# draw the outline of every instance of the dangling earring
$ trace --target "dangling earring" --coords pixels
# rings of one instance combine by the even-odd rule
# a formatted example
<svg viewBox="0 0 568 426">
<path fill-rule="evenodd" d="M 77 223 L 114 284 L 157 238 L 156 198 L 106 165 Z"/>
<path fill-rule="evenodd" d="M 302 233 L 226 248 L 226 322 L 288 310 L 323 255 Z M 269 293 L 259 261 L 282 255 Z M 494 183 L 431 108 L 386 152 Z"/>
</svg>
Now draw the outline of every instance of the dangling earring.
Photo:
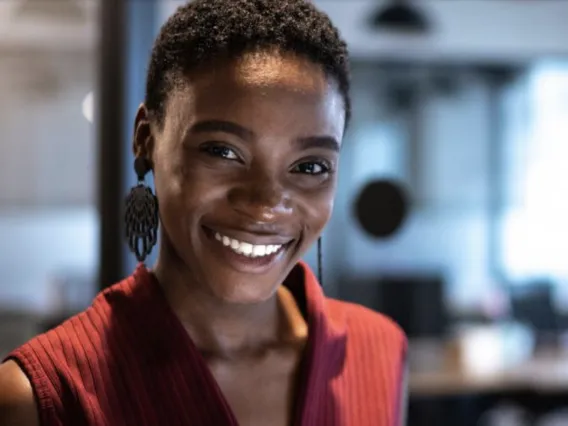
<svg viewBox="0 0 568 426">
<path fill-rule="evenodd" d="M 139 262 L 144 262 L 146 258 L 151 252 L 157 241 L 157 234 L 159 222 L 158 201 L 151 188 L 144 183 L 146 174 L 151 170 L 150 163 L 146 158 L 139 156 L 134 160 L 134 168 L 137 175 L 138 181 L 137 185 L 132 188 L 126 198 L 125 221 L 125 227 L 127 242 L 131 252 L 133 252 Z"/>
<path fill-rule="evenodd" d="M 323 287 L 323 279 L 322 258 L 322 239 L 320 236 L 317 241 L 317 259 L 318 275 L 318 279 L 321 286 Z"/>
</svg>

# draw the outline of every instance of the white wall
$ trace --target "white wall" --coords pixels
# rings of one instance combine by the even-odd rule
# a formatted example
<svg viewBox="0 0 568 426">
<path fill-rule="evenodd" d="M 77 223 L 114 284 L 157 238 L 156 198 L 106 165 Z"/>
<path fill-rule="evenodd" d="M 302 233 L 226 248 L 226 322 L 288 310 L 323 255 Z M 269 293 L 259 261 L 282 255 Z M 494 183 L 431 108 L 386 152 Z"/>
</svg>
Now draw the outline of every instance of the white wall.
<svg viewBox="0 0 568 426">
<path fill-rule="evenodd" d="M 90 279 L 96 278 L 98 262 L 98 216 L 95 208 L 69 208 L 30 210 L 0 210 L 0 274 L 2 278 L 0 285 L 0 309 L 4 308 L 43 311 L 51 309 L 59 281 L 68 278 L 78 278 L 77 284 L 88 283 Z M 95 289 L 94 285 L 90 288 L 71 288 L 69 296 L 75 299 L 79 298 L 81 303 L 92 295 Z"/>
<path fill-rule="evenodd" d="M 95 60 L 93 52 L 54 55 L 23 52 L 18 54 L 3 55 L 0 64 L 0 142 L 3 159 L 0 169 L 0 206 L 17 204 L 31 206 L 62 204 L 91 205 L 94 201 L 96 164 L 95 129 L 82 115 L 82 101 L 95 84 Z"/>
<path fill-rule="evenodd" d="M 422 136 L 419 141 L 418 175 L 413 182 L 410 168 L 398 166 L 413 152 L 399 119 L 392 119 L 384 103 L 381 86 L 387 84 L 377 69 L 354 69 L 354 121 L 350 135 L 345 142 L 342 154 L 341 181 L 335 213 L 327 231 L 326 250 L 330 276 L 357 280 L 390 272 L 443 273 L 447 280 L 449 301 L 455 309 L 476 308 L 496 286 L 489 272 L 489 136 L 488 89 L 484 82 L 474 76 L 464 76 L 461 88 L 455 96 L 446 97 L 434 94 L 426 96 L 422 114 Z M 372 240 L 362 232 L 353 215 L 353 203 L 359 191 L 368 180 L 385 175 L 398 178 L 409 190 L 413 207 L 408 220 L 398 235 L 389 241 Z M 389 156 L 385 145 L 393 146 L 390 152 L 399 152 L 401 157 Z M 353 285 L 348 282 L 333 282 L 332 287 Z"/>
<path fill-rule="evenodd" d="M 97 23 L 99 0 L 3 0 L 0 4 L 0 52 L 20 52 L 24 50 L 32 50 L 38 53 L 55 52 L 81 52 L 92 49 L 98 39 L 98 21 Z"/>
<path fill-rule="evenodd" d="M 95 52 L 39 53 L 23 51 L 16 54 L 3 54 L 0 66 L 0 150 L 2 157 L 0 177 L 0 307 L 23 307 L 42 310 L 49 306 L 52 280 L 71 274 L 86 275 L 96 273 L 97 262 L 98 220 L 95 204 L 96 151 L 94 129 L 82 115 L 82 101 L 95 82 Z"/>
</svg>

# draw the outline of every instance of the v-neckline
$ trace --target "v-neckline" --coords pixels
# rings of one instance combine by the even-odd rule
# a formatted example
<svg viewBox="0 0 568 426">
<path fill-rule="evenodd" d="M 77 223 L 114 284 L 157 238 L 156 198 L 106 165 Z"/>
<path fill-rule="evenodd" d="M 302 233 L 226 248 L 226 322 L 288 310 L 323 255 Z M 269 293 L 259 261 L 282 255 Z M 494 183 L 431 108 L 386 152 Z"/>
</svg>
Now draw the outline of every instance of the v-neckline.
<svg viewBox="0 0 568 426">
<path fill-rule="evenodd" d="M 286 284 L 304 313 L 308 328 L 308 338 L 301 358 L 298 382 L 295 393 L 292 417 L 292 425 L 297 426 L 311 424 L 310 399 L 320 382 L 325 379 L 326 370 L 326 354 L 330 348 L 326 345 L 330 332 L 324 312 L 324 295 L 315 277 L 304 263 L 300 262 L 289 275 Z M 186 360 L 180 366 L 183 373 L 188 375 L 199 384 L 195 387 L 207 393 L 208 408 L 217 415 L 223 412 L 223 420 L 229 426 L 240 426 L 234 412 L 206 360 L 171 307 L 161 287 L 153 273 L 141 265 L 138 271 L 147 279 L 141 279 L 151 285 L 152 303 L 158 314 L 158 321 L 162 321 L 169 331 L 167 339 L 160 339 L 166 347 L 163 349 L 177 355 L 175 359 Z"/>
</svg>

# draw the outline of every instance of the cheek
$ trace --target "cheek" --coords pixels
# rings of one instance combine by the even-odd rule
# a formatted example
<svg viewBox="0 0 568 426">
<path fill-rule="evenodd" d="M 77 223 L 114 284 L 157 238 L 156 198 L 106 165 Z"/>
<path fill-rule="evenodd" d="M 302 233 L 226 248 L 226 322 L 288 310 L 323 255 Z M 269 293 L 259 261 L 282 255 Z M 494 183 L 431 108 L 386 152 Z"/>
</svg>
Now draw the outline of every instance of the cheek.
<svg viewBox="0 0 568 426">
<path fill-rule="evenodd" d="M 176 234 L 182 233 L 188 218 L 187 212 L 188 206 L 193 202 L 191 197 L 192 191 L 188 188 L 186 174 L 180 163 L 176 161 L 174 156 L 164 154 L 157 157 L 155 161 L 154 180 L 158 199 L 161 218 L 164 228 L 170 236 L 170 238 L 175 239 Z"/>
<path fill-rule="evenodd" d="M 305 219 L 305 224 L 310 240 L 317 238 L 330 219 L 334 203 L 334 197 L 335 189 L 333 185 L 317 193 L 312 193 L 310 197 L 302 197 L 303 202 L 298 205 L 298 208 L 302 210 L 302 215 Z"/>
<path fill-rule="evenodd" d="M 225 196 L 225 186 L 215 180 L 214 176 L 204 176 L 197 164 L 188 161 L 163 159 L 166 161 L 158 162 L 155 174 L 156 190 L 160 205 L 161 214 L 168 217 L 170 223 L 191 223 L 196 219 L 208 208 L 216 204 L 216 200 Z"/>
<path fill-rule="evenodd" d="M 160 204 L 160 209 L 162 214 L 172 209 L 176 209 L 178 208 L 177 204 L 182 200 L 183 186 L 183 182 L 182 175 L 176 171 L 176 167 L 166 160 L 167 161 L 161 160 L 155 161 L 154 176 L 154 181 L 156 189 L 156 194 Z"/>
</svg>

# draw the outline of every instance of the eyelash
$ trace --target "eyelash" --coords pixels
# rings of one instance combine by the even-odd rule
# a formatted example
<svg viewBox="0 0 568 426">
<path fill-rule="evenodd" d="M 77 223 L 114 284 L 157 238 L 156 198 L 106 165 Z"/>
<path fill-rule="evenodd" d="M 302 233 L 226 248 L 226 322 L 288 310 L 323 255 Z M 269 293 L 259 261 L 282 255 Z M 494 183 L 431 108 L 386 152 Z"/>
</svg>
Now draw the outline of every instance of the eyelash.
<svg viewBox="0 0 568 426">
<path fill-rule="evenodd" d="M 294 166 L 292 173 L 305 174 L 305 175 L 318 176 L 332 173 L 332 166 L 327 161 L 317 160 L 312 160 L 310 161 L 305 161 Z M 215 143 L 211 143 L 202 147 L 200 150 L 211 156 L 221 158 L 230 161 L 236 161 L 241 162 L 240 155 L 233 149 L 221 144 Z M 321 171 L 317 173 L 297 171 L 298 168 L 307 165 L 314 165 L 320 167 Z M 227 151 L 233 154 L 234 158 L 227 157 Z"/>
<path fill-rule="evenodd" d="M 314 176 L 319 176 L 327 174 L 330 174 L 332 170 L 330 165 L 327 162 L 323 161 L 318 161 L 312 160 L 314 161 L 309 161 L 303 162 L 295 166 L 294 169 L 293 173 L 299 173 Z M 298 168 L 302 166 L 306 166 L 307 165 L 313 165 L 318 166 L 322 169 L 321 170 L 320 172 L 307 172 L 309 173 L 298 171 L 294 171 Z"/>
<path fill-rule="evenodd" d="M 215 143 L 211 143 L 202 147 L 201 150 L 209 155 L 213 157 L 217 157 L 225 159 L 231 161 L 240 161 L 240 157 L 238 153 L 233 149 L 226 146 L 222 144 Z M 224 151 L 225 153 L 230 152 L 234 155 L 234 158 L 230 158 L 222 154 L 220 151 Z"/>
</svg>

